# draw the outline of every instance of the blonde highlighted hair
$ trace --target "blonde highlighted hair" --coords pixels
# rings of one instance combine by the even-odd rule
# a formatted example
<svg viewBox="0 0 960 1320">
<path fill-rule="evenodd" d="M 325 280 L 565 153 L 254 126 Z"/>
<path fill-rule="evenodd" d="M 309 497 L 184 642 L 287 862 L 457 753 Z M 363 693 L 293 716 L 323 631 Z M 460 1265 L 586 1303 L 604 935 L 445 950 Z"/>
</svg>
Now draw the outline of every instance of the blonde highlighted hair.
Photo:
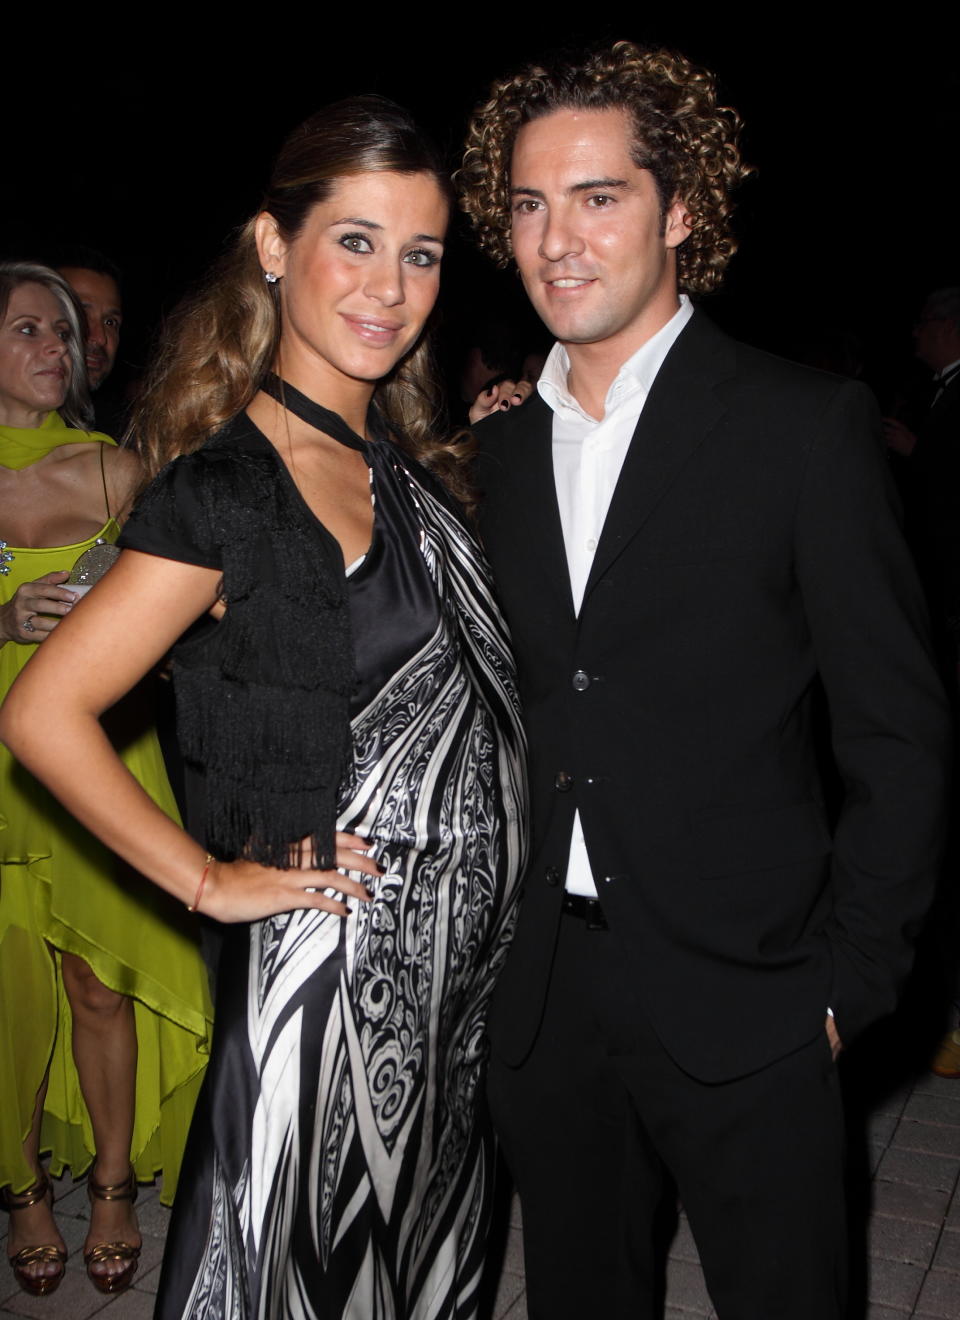
<svg viewBox="0 0 960 1320">
<path fill-rule="evenodd" d="M 278 287 L 266 284 L 256 248 L 255 215 L 240 230 L 201 288 L 178 306 L 167 322 L 131 421 L 130 433 L 145 462 L 148 479 L 179 454 L 192 452 L 248 405 L 277 358 L 281 332 Z M 431 175 L 449 200 L 453 195 L 439 156 L 404 110 L 385 98 L 371 95 L 348 98 L 319 111 L 294 130 L 282 146 L 259 211 L 269 212 L 286 242 L 295 240 L 312 208 L 329 197 L 340 179 L 372 170 Z M 460 499 L 469 496 L 464 464 L 467 446 L 444 443 L 438 435 L 443 411 L 428 341 L 425 336 L 376 388 L 373 399 L 401 445 L 438 475 Z"/>
<path fill-rule="evenodd" d="M 65 400 L 58 411 L 68 426 L 83 430 L 92 429 L 94 419 L 88 381 L 85 355 L 86 321 L 83 309 L 72 289 L 59 273 L 45 266 L 31 262 L 2 262 L 0 266 L 0 320 L 5 319 L 11 294 L 24 283 L 35 283 L 49 290 L 56 300 L 69 327 L 67 346 L 71 367 Z"/>
</svg>

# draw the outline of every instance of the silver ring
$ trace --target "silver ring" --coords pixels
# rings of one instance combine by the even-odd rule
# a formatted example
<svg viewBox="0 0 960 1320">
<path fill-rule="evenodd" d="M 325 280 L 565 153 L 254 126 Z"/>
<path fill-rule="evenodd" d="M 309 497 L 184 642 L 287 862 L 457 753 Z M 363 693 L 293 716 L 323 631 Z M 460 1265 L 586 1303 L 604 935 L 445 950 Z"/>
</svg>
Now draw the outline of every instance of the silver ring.
<svg viewBox="0 0 960 1320">
<path fill-rule="evenodd" d="M 27 632 L 31 632 L 35 631 L 35 627 L 31 620 L 35 617 L 34 613 L 30 613 L 25 619 L 21 626 L 23 631 Z"/>
</svg>

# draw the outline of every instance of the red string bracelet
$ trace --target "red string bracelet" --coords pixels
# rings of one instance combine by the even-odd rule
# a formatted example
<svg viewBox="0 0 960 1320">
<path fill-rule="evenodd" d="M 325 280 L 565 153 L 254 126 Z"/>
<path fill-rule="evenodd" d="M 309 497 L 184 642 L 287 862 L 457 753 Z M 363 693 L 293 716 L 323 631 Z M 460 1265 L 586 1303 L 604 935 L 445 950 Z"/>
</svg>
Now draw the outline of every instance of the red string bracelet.
<svg viewBox="0 0 960 1320">
<path fill-rule="evenodd" d="M 186 905 L 188 911 L 193 912 L 198 910 L 210 866 L 215 859 L 212 854 L 207 853 L 205 857 L 205 861 L 196 894 L 193 903 Z"/>
</svg>

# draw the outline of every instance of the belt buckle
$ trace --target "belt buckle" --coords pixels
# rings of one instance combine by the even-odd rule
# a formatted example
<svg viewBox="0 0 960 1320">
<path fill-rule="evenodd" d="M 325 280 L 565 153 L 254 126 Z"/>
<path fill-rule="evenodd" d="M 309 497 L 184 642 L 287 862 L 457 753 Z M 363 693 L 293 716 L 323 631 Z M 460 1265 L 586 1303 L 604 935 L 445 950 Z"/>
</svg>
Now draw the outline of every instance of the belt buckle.
<svg viewBox="0 0 960 1320">
<path fill-rule="evenodd" d="M 608 924 L 598 899 L 587 898 L 585 917 L 587 931 L 608 930 Z"/>
</svg>

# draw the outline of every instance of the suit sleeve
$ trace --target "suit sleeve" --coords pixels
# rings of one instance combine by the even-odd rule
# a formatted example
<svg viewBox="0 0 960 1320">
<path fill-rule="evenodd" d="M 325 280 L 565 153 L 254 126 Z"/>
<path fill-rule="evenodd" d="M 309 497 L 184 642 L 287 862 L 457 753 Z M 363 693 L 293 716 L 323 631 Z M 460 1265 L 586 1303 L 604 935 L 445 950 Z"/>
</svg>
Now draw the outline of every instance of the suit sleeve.
<svg viewBox="0 0 960 1320">
<path fill-rule="evenodd" d="M 944 837 L 951 736 L 947 704 L 932 659 L 923 597 L 899 525 L 896 498 L 881 453 L 876 410 L 866 389 L 848 382 L 837 389 L 825 408 L 812 444 L 797 510 L 795 551 L 798 578 L 820 673 L 828 699 L 834 756 L 845 787 L 843 805 L 835 833 L 832 866 L 834 904 L 826 932 L 834 962 L 831 1001 L 842 1040 L 847 1044 L 873 1020 L 892 1010 L 912 958 L 911 946 L 933 894 Z"/>
</svg>

